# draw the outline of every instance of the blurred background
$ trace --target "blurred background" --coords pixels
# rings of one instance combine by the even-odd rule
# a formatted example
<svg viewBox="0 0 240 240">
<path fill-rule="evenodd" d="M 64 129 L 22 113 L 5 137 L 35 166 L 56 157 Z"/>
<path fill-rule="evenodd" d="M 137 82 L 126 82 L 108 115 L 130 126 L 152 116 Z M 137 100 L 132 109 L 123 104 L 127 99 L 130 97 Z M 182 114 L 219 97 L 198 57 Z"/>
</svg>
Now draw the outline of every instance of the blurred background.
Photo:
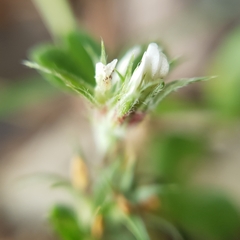
<svg viewBox="0 0 240 240">
<path fill-rule="evenodd" d="M 200 186 L 211 186 L 226 193 L 233 204 L 240 208 L 240 148 L 240 93 L 240 0 L 150 0 L 146 1 L 130 0 L 72 0 L 69 1 L 80 26 L 93 35 L 96 40 L 104 39 L 110 57 L 116 57 L 122 48 L 138 43 L 153 41 L 161 41 L 171 60 L 180 56 L 180 63 L 170 75 L 169 80 L 190 77 L 213 75 L 218 77 L 208 82 L 195 84 L 174 94 L 159 107 L 154 114 L 155 118 L 139 134 L 144 138 L 147 131 L 153 132 L 155 158 L 162 156 L 175 166 L 174 160 L 179 154 L 184 158 L 198 159 L 198 163 L 190 182 Z M 68 177 L 68 168 L 75 148 L 81 145 L 88 157 L 93 159 L 91 132 L 85 112 L 85 105 L 79 98 L 62 93 L 48 84 L 35 72 L 22 65 L 22 61 L 27 59 L 29 49 L 41 42 L 52 42 L 51 37 L 31 0 L 0 0 L 0 240 L 19 239 L 55 239 L 46 222 L 46 210 L 57 200 L 65 200 L 65 195 L 48 189 L 46 182 L 39 181 L 28 184 L 19 183 L 24 175 L 39 172 L 53 172 Z M 183 149 L 194 149 L 195 143 L 202 148 L 197 148 L 196 153 L 185 156 L 176 150 L 176 155 L 166 155 L 168 149 L 176 149 L 174 144 L 182 144 Z M 176 176 L 171 167 L 164 165 L 167 174 Z M 167 147 L 163 152 L 159 145 Z"/>
</svg>

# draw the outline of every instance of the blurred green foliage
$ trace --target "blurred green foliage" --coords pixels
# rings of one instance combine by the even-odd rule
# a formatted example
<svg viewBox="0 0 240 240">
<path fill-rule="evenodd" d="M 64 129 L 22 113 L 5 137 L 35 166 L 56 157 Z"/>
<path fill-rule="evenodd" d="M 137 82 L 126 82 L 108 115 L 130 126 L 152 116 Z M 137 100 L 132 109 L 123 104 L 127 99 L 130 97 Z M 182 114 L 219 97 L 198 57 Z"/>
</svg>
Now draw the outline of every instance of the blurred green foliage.
<svg viewBox="0 0 240 240">
<path fill-rule="evenodd" d="M 201 163 L 205 158 L 209 159 L 210 149 L 210 144 L 205 140 L 209 138 L 202 133 L 190 133 L 186 132 L 182 133 L 177 133 L 164 128 L 164 131 L 160 131 L 160 136 L 156 131 L 149 145 L 149 156 L 152 156 L 148 161 L 151 170 L 149 173 L 161 187 L 158 195 L 162 203 L 162 207 L 160 215 L 165 217 L 169 221 L 178 228 L 184 239 L 211 240 L 228 240 L 237 239 L 240 233 L 240 214 L 237 209 L 225 195 L 216 191 L 207 188 L 193 187 L 191 180 L 199 163 Z M 182 239 L 178 237 L 173 239 Z"/>
<path fill-rule="evenodd" d="M 58 93 L 55 88 L 51 87 L 44 81 L 38 77 L 34 77 L 36 78 L 32 78 L 17 82 L 18 83 L 11 84 L 1 88 L 0 91 L 0 118 L 5 118 L 27 107 L 34 106 L 38 103 L 50 98 L 54 97 Z"/>
<path fill-rule="evenodd" d="M 207 149 L 206 142 L 202 136 L 197 136 L 193 134 L 185 133 L 186 134 L 175 133 L 169 134 L 171 133 L 164 134 L 164 133 L 160 136 L 156 136 L 151 144 L 151 155 L 153 159 L 153 167 L 164 181 L 171 182 L 180 182 L 189 180 L 189 176 L 190 177 L 193 170 L 199 162 L 206 154 Z"/>
<path fill-rule="evenodd" d="M 164 199 L 168 213 L 173 217 L 177 224 L 190 233 L 188 234 L 194 238 L 192 239 L 215 240 L 213 239 L 220 240 L 235 239 L 239 236 L 240 216 L 236 209 L 229 201 L 225 196 L 214 191 L 208 191 L 200 189 L 194 188 L 196 189 L 178 189 L 179 188 L 174 189 L 169 189 L 165 194 Z"/>
<path fill-rule="evenodd" d="M 240 69 L 239 65 L 240 53 L 240 28 L 237 27 L 225 38 L 218 48 L 215 54 L 212 62 L 209 68 L 209 73 L 218 77 L 207 84 L 205 86 L 206 97 L 209 105 L 223 115 L 228 116 L 240 116 L 240 96 L 239 92 L 240 86 Z"/>
<path fill-rule="evenodd" d="M 62 205 L 55 205 L 51 211 L 49 215 L 49 219 L 53 226 L 55 231 L 60 235 L 63 240 L 79 240 L 84 239 L 84 235 L 85 235 L 84 231 L 80 228 L 77 217 L 74 211 L 69 207 Z"/>
<path fill-rule="evenodd" d="M 114 154 L 96 179 L 90 184 L 88 189 L 76 191 L 72 185 L 68 185 L 77 197 L 79 206 L 78 210 L 56 205 L 50 213 L 49 218 L 55 230 L 63 240 L 124 239 L 128 240 L 135 239 L 140 240 L 157 239 L 160 234 L 163 240 L 171 239 L 178 240 L 186 239 L 201 240 L 231 240 L 239 238 L 240 220 L 239 212 L 224 195 L 198 188 L 189 187 L 195 166 L 208 155 L 209 148 L 206 135 L 199 132 L 192 134 L 187 132 L 179 133 L 166 129 L 160 133 L 156 132 L 150 143 L 149 150 L 145 149 L 148 154 L 148 160 L 138 161 L 129 159 L 124 152 L 119 151 L 117 158 Z M 35 68 L 52 83 L 68 90 L 72 90 L 83 95 L 91 102 L 95 104 L 94 97 L 94 68 L 95 64 L 101 57 L 101 46 L 97 44 L 86 34 L 82 32 L 72 32 L 63 38 L 58 46 L 46 45 L 32 49 L 31 58 L 35 63 L 27 62 L 26 65 Z M 207 85 L 206 94 L 208 98 L 207 104 L 222 114 L 238 116 L 240 100 L 238 91 L 240 84 L 240 73 L 238 65 L 240 32 L 238 30 L 232 34 L 228 38 L 218 50 L 210 70 L 211 75 L 220 76 Z M 159 94 L 158 103 L 171 92 L 192 82 L 200 80 L 206 80 L 206 78 L 195 78 L 193 79 L 183 79 L 166 84 L 166 88 Z M 160 113 L 166 113 L 170 110 L 190 111 L 197 105 L 183 101 L 170 99 Z M 96 237 L 93 232 L 94 226 L 100 234 Z M 98 216 L 103 220 L 99 223 L 94 222 Z M 151 227 L 151 219 L 155 221 L 156 227 Z M 106 61 L 106 54 L 103 50 L 102 58 Z M 197 110 L 203 110 L 200 103 Z M 138 169 L 145 170 L 139 174 Z M 144 157 L 137 154 L 138 159 Z M 89 220 L 83 222 L 82 218 Z"/>
<path fill-rule="evenodd" d="M 238 211 L 228 198 L 224 195 L 211 190 L 189 187 L 196 166 L 209 156 L 210 149 L 208 141 L 208 135 L 196 129 L 193 134 L 187 131 L 177 132 L 169 129 L 159 132 L 155 132 L 147 150 L 148 160 L 127 162 L 123 152 L 102 171 L 96 182 L 92 183 L 90 192 L 81 192 L 80 196 L 86 196 L 91 207 L 93 217 L 98 213 L 103 219 L 104 234 L 98 238 L 115 240 L 123 238 L 127 240 L 135 239 L 139 240 L 156 239 L 160 237 L 164 240 L 170 239 L 179 240 L 233 240 L 239 236 L 240 222 L 240 216 Z M 66 85 L 74 90 L 88 87 L 89 93 L 93 94 L 90 90 L 94 87 L 93 80 L 90 76 L 94 76 L 93 66 L 95 57 L 100 53 L 96 48 L 91 58 L 84 57 L 88 52 L 83 44 L 84 40 L 77 34 L 73 34 L 66 38 L 67 44 L 55 49 L 54 47 L 40 49 L 34 52 L 35 56 L 33 58 L 40 66 L 39 71 L 43 67 L 49 70 L 48 77 Z M 224 74 L 222 80 L 216 79 L 211 81 L 211 87 L 206 91 L 211 99 L 206 103 L 212 106 L 217 106 L 212 103 L 218 103 L 218 110 L 229 114 L 236 113 L 238 109 L 236 101 L 237 93 L 227 97 L 221 97 L 236 89 L 238 82 L 238 74 L 229 75 L 225 73 L 231 70 L 232 65 L 227 64 L 224 57 L 217 57 L 218 67 Z M 79 223 L 72 215 L 65 216 L 73 225 L 58 223 L 62 215 L 55 214 L 52 221 L 56 230 L 64 240 L 73 239 L 77 236 L 83 240 L 95 239 L 90 230 L 91 226 L 85 227 L 83 231 L 88 234 L 80 236 Z M 190 103 L 183 99 L 179 100 L 175 97 L 168 100 L 155 112 L 165 114 L 172 111 L 200 111 L 204 110 L 202 103 Z M 166 92 L 162 92 L 162 98 L 170 92 L 188 84 L 191 80 L 183 79 L 179 82 L 172 82 L 167 85 Z M 223 52 L 231 59 L 232 54 L 228 55 L 229 49 Z M 232 77 L 232 81 L 226 82 L 225 77 Z M 89 69 L 83 66 L 88 61 Z M 81 59 L 81 54 L 86 61 L 84 64 Z M 77 213 L 81 215 L 85 214 L 84 210 Z M 91 53 L 95 47 L 90 44 Z M 146 155 L 137 155 L 140 159 Z M 56 72 L 64 78 L 59 78 Z M 217 69 L 210 72 L 216 73 Z M 193 81 L 205 79 L 200 78 Z"/>
</svg>

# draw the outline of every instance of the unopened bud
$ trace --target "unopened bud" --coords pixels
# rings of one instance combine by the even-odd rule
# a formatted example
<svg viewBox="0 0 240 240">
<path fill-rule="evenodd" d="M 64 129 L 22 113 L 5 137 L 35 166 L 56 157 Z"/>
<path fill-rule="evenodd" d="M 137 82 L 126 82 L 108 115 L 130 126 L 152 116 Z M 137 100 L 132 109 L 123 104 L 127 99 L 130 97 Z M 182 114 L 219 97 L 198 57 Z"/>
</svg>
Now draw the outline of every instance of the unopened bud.
<svg viewBox="0 0 240 240">
<path fill-rule="evenodd" d="M 117 71 L 124 77 L 126 76 L 127 70 L 132 59 L 132 58 L 136 59 L 134 58 L 138 57 L 141 52 L 141 47 L 139 46 L 135 46 L 127 51 L 124 56 L 120 59 L 117 65 Z M 120 81 L 118 74 L 115 74 L 117 79 L 116 81 Z"/>
<path fill-rule="evenodd" d="M 131 205 L 129 201 L 122 195 L 118 195 L 117 198 L 117 203 L 119 208 L 126 214 L 130 214 L 131 210 Z"/>
<path fill-rule="evenodd" d="M 157 196 L 153 196 L 149 198 L 148 199 L 141 203 L 140 207 L 147 211 L 154 211 L 160 208 L 161 204 L 159 198 Z"/>
<path fill-rule="evenodd" d="M 140 65 L 134 71 L 129 83 L 129 93 L 133 93 L 140 87 L 142 87 L 142 82 L 146 83 L 164 78 L 168 73 L 169 69 L 169 64 L 166 56 L 161 50 L 156 43 L 150 43 L 148 47 L 142 58 Z"/>
<path fill-rule="evenodd" d="M 86 165 L 84 161 L 78 156 L 77 156 L 72 159 L 71 170 L 71 175 L 72 183 L 74 187 L 80 190 L 86 190 L 87 187 L 89 183 L 89 179 L 88 170 Z"/>
<path fill-rule="evenodd" d="M 134 71 L 130 79 L 126 82 L 122 91 L 123 91 L 116 106 L 116 110 L 117 122 L 122 122 L 122 120 L 131 118 L 131 116 L 135 116 L 135 114 L 141 107 L 140 112 L 148 108 L 148 105 L 152 100 L 157 93 L 162 89 L 163 83 L 163 78 L 168 74 L 169 68 L 169 64 L 166 56 L 158 46 L 156 43 L 150 43 L 147 49 L 144 53 L 141 61 Z"/>
<path fill-rule="evenodd" d="M 100 239 L 102 237 L 104 229 L 103 220 L 103 219 L 102 215 L 97 215 L 94 219 L 91 229 L 92 236 L 95 238 Z"/>
</svg>

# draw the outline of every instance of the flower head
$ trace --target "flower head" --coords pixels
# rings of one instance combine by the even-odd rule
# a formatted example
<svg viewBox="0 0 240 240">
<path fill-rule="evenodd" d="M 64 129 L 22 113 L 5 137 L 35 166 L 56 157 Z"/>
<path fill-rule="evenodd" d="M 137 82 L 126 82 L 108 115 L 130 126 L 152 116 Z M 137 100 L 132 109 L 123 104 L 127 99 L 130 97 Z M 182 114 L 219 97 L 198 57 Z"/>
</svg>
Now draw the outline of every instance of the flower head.
<svg viewBox="0 0 240 240">
<path fill-rule="evenodd" d="M 168 74 L 169 68 L 169 64 L 166 56 L 155 42 L 148 45 L 146 52 L 144 52 L 141 60 L 137 67 L 132 70 L 132 67 L 136 65 L 137 56 L 139 56 L 141 52 L 141 48 L 137 47 L 130 49 L 124 57 L 117 63 L 118 60 L 116 59 L 109 63 L 104 65 L 105 61 L 98 62 L 96 65 L 95 76 L 96 81 L 95 96 L 99 103 L 106 109 L 111 109 L 110 113 L 111 117 L 116 118 L 118 122 L 123 122 L 124 119 L 129 119 L 129 115 L 134 116 L 135 113 L 140 113 L 136 116 L 143 116 L 146 111 L 153 101 L 155 97 L 163 88 L 163 78 Z M 113 74 L 115 68 L 116 68 L 116 72 Z M 104 51 L 103 52 L 103 56 L 105 56 Z"/>
</svg>

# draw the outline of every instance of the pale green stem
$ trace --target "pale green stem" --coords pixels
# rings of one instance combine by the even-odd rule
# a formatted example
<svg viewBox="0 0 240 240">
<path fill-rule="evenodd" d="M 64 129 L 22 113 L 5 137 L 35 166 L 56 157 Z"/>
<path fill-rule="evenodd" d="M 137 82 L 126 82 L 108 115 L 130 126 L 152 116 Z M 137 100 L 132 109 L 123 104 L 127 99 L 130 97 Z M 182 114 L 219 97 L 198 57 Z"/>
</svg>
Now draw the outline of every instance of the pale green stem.
<svg viewBox="0 0 240 240">
<path fill-rule="evenodd" d="M 43 20 L 45 25 L 48 29 L 53 38 L 56 40 L 60 39 L 62 36 L 76 29 L 76 24 L 75 19 L 70 6 L 67 0 L 32 0 L 39 12 Z"/>
</svg>

